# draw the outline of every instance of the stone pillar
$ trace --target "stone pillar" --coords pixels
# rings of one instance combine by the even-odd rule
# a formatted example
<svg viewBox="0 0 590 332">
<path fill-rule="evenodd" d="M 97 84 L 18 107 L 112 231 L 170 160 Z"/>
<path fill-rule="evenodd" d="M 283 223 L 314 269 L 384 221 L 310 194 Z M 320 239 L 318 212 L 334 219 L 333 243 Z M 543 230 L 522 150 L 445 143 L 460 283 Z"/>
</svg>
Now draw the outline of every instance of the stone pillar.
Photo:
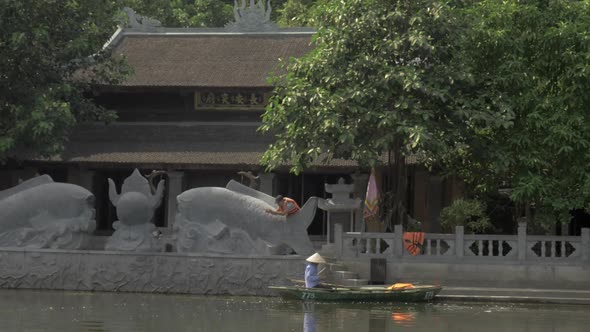
<svg viewBox="0 0 590 332">
<path fill-rule="evenodd" d="M 259 175 L 260 179 L 260 191 L 274 197 L 274 190 L 273 192 L 275 175 L 274 173 L 263 173 Z"/>
<path fill-rule="evenodd" d="M 334 241 L 336 249 L 336 256 L 340 259 L 343 255 L 343 238 L 342 240 L 343 232 L 342 225 L 338 224 L 334 224 Z"/>
<path fill-rule="evenodd" d="M 329 223 L 328 221 L 327 243 L 333 243 L 336 236 L 335 231 L 335 225 L 340 225 L 344 232 L 351 232 L 351 221 L 349 212 L 332 212 L 328 211 L 328 217 Z"/>
<path fill-rule="evenodd" d="M 518 225 L 518 237 L 517 235 L 518 241 L 518 259 L 523 262 L 526 258 L 527 245 L 526 234 L 526 230 L 527 226 L 526 222 L 519 222 Z"/>
<path fill-rule="evenodd" d="M 364 202 L 366 193 L 369 174 L 354 173 L 351 176 L 354 185 L 353 198 L 359 198 Z M 354 214 L 354 220 L 355 230 L 353 231 L 361 232 L 366 230 L 363 220 L 363 213 L 364 203 L 360 207 Z"/>
<path fill-rule="evenodd" d="M 183 189 L 184 172 L 176 171 L 171 171 L 166 173 L 168 178 L 167 184 L 166 207 L 166 217 L 165 224 L 167 228 L 171 230 L 174 222 L 177 208 L 176 203 L 176 197 L 182 193 Z"/>
<path fill-rule="evenodd" d="M 455 229 L 455 248 L 456 256 L 459 257 L 463 257 L 464 255 L 464 226 L 456 226 Z"/>
</svg>

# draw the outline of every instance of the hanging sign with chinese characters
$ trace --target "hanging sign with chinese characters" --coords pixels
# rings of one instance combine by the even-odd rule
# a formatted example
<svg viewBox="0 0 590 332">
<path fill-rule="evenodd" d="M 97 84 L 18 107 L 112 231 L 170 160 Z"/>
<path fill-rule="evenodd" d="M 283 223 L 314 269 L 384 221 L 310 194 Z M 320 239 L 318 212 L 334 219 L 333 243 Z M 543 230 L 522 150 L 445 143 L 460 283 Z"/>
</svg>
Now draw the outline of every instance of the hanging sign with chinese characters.
<svg viewBox="0 0 590 332">
<path fill-rule="evenodd" d="M 203 92 L 195 92 L 195 109 L 250 109 L 263 110 L 266 105 L 267 99 L 267 94 L 260 92 L 218 92 L 207 91 Z"/>
</svg>

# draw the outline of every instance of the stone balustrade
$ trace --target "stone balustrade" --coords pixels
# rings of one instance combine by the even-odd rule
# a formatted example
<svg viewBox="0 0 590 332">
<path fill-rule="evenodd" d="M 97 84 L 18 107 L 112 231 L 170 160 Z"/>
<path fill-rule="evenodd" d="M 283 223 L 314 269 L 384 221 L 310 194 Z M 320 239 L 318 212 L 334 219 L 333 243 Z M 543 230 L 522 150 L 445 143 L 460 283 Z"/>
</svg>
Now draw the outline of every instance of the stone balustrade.
<svg viewBox="0 0 590 332">
<path fill-rule="evenodd" d="M 539 236 L 526 234 L 526 224 L 519 224 L 517 235 L 465 234 L 463 226 L 457 226 L 454 234 L 424 233 L 423 242 L 414 256 L 404 246 L 404 232 L 401 225 L 396 225 L 393 233 L 344 232 L 340 225 L 335 225 L 335 255 L 339 258 L 386 258 L 390 260 L 408 260 L 451 263 L 456 261 L 483 262 L 516 262 L 520 261 L 539 262 L 590 263 L 590 228 L 583 228 L 580 236 Z"/>
</svg>

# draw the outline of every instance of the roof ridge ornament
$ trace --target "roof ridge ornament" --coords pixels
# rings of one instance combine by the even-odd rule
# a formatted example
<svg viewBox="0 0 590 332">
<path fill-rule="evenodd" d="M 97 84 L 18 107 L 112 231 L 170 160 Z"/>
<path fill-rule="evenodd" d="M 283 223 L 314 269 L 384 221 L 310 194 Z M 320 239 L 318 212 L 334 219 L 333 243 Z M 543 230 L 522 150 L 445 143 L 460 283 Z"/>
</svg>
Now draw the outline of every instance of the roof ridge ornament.
<svg viewBox="0 0 590 332">
<path fill-rule="evenodd" d="M 137 14 L 134 9 L 128 7 L 124 7 L 123 10 L 127 15 L 127 19 L 125 25 L 130 28 L 135 29 L 146 31 L 151 31 L 155 30 L 160 27 L 162 27 L 162 23 L 155 19 L 145 16 Z"/>
<path fill-rule="evenodd" d="M 233 9 L 235 22 L 231 22 L 225 25 L 225 29 L 228 31 L 237 32 L 246 32 L 269 31 L 277 31 L 278 27 L 270 18 L 272 7 L 271 9 L 270 0 L 267 0 L 266 9 L 264 4 L 264 0 L 258 0 L 255 4 L 255 0 L 250 0 L 249 5 L 246 7 L 246 0 L 241 0 L 241 5 L 238 5 L 238 0 L 234 0 L 234 7 Z"/>
</svg>

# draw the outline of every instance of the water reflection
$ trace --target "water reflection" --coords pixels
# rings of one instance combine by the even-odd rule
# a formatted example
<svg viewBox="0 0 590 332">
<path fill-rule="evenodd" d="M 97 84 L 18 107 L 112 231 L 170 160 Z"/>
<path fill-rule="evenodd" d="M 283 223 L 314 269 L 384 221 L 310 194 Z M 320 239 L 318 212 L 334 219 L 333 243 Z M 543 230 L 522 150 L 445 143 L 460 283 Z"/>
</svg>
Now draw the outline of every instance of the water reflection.
<svg viewBox="0 0 590 332">
<path fill-rule="evenodd" d="M 315 307 L 315 303 L 303 303 L 304 314 L 303 325 L 303 331 L 306 332 L 316 332 L 316 328 L 315 313 L 314 314 Z"/>
<path fill-rule="evenodd" d="M 577 331 L 586 331 L 590 323 L 590 308 L 586 306 L 483 304 L 447 304 L 443 303 L 427 304 L 381 304 L 303 303 L 275 298 L 245 297 L 220 297 L 107 293 L 47 292 L 20 290 L 0 290 L 0 324 L 2 331 L 171 331 L 179 332 L 220 331 L 298 331 L 311 332 L 342 331 L 346 332 L 359 331 L 381 332 L 386 331 L 470 331 L 485 332 L 508 331 L 512 332 Z"/>
<path fill-rule="evenodd" d="M 399 325 L 406 327 L 410 327 L 414 325 L 414 321 L 416 317 L 416 314 L 411 312 L 407 313 L 401 312 L 396 312 L 394 311 L 391 315 L 391 320 L 398 324 Z"/>
</svg>

